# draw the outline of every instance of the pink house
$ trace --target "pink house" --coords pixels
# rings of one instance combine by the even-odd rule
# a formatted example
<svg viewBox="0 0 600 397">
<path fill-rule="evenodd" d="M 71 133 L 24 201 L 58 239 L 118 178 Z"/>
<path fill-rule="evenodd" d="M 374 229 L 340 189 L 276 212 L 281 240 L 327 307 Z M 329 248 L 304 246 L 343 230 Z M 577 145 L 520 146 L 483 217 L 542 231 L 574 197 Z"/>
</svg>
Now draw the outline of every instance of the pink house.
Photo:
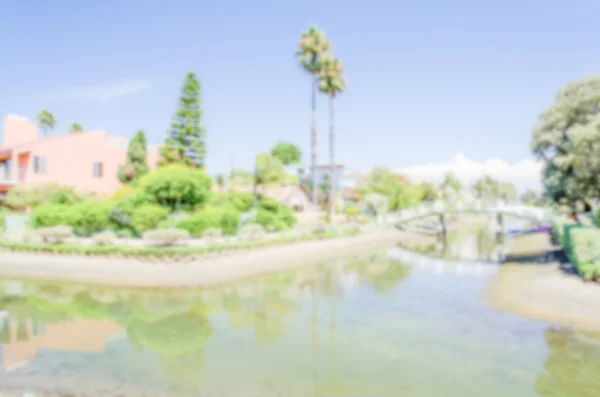
<svg viewBox="0 0 600 397">
<path fill-rule="evenodd" d="M 4 142 L 0 146 L 0 200 L 13 187 L 26 187 L 54 183 L 89 191 L 105 196 L 117 190 L 121 185 L 117 177 L 118 167 L 125 164 L 128 138 L 109 136 L 102 130 L 44 137 L 38 136 L 38 126 L 24 118 L 16 116 L 7 116 L 4 122 Z M 152 168 L 157 164 L 158 153 L 149 151 L 148 162 Z"/>
</svg>

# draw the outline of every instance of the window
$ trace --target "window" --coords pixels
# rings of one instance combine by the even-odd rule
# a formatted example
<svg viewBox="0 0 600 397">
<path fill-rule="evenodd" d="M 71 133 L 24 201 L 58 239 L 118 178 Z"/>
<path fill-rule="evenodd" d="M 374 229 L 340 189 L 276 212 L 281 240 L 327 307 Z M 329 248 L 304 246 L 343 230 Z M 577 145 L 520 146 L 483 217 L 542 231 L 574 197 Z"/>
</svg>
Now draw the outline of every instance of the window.
<svg viewBox="0 0 600 397">
<path fill-rule="evenodd" d="M 33 169 L 34 173 L 39 174 L 45 174 L 47 171 L 47 159 L 46 157 L 38 156 L 34 156 L 33 159 Z"/>
<path fill-rule="evenodd" d="M 102 178 L 103 176 L 103 163 L 99 162 L 94 162 L 93 165 L 93 176 L 96 178 Z"/>
</svg>

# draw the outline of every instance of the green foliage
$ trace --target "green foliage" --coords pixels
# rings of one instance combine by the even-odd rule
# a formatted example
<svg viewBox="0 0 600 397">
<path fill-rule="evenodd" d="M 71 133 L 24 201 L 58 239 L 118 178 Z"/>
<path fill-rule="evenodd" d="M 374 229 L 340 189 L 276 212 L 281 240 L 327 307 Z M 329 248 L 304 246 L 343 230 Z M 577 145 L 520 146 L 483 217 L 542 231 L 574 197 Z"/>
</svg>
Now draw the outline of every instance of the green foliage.
<svg viewBox="0 0 600 397">
<path fill-rule="evenodd" d="M 570 229 L 566 229 L 569 234 L 569 243 L 566 248 L 570 258 L 577 268 L 579 273 L 586 279 L 592 279 L 600 281 L 600 230 L 596 228 L 574 227 Z"/>
<path fill-rule="evenodd" d="M 360 215 L 361 212 L 359 208 L 355 206 L 349 206 L 344 209 L 344 214 L 348 216 L 353 217 Z"/>
<path fill-rule="evenodd" d="M 267 153 L 259 153 L 256 157 L 256 173 L 257 183 L 260 185 L 272 184 L 281 182 L 287 176 L 282 162 L 275 157 Z"/>
<path fill-rule="evenodd" d="M 564 246 L 565 243 L 564 238 L 564 234 L 565 226 L 570 225 L 576 224 L 576 222 L 569 218 L 561 216 L 558 216 L 551 219 L 552 233 L 557 243 Z"/>
<path fill-rule="evenodd" d="M 153 201 L 172 210 L 178 209 L 179 206 L 182 209 L 195 208 L 204 204 L 209 198 L 212 180 L 210 176 L 205 173 L 201 170 L 192 168 L 177 164 L 171 164 L 157 169 L 145 176 L 140 181 L 140 189 L 143 194 Z"/>
<path fill-rule="evenodd" d="M 302 34 L 298 44 L 299 48 L 295 54 L 298 59 L 299 63 L 303 68 L 307 72 L 314 75 L 319 72 L 319 62 L 323 54 L 327 53 L 331 47 L 331 43 L 326 37 L 324 32 L 317 27 L 311 27 L 308 31 Z"/>
<path fill-rule="evenodd" d="M 259 207 L 254 222 L 262 226 L 268 230 L 281 231 L 293 227 L 297 221 L 293 211 L 282 203 L 268 198 L 264 198 L 259 201 Z"/>
<path fill-rule="evenodd" d="M 44 132 L 46 136 L 48 135 L 48 131 L 53 129 L 56 125 L 56 121 L 54 115 L 47 109 L 43 109 L 37 116 L 37 120 L 40 127 Z"/>
<path fill-rule="evenodd" d="M 224 235 L 233 235 L 237 233 L 240 221 L 240 213 L 232 207 L 222 206 L 224 207 L 207 207 L 195 213 L 191 216 L 180 221 L 177 228 L 185 229 L 194 237 L 201 237 L 205 231 L 211 228 L 219 228 Z"/>
<path fill-rule="evenodd" d="M 554 104 L 540 114 L 538 122 L 533 131 L 531 147 L 534 154 L 544 162 L 544 172 L 542 180 L 546 195 L 557 203 L 563 200 L 570 202 L 582 199 L 587 201 L 600 197 L 600 75 L 593 75 L 568 84 L 557 93 Z"/>
<path fill-rule="evenodd" d="M 122 183 L 134 182 L 149 172 L 149 167 L 147 161 L 147 143 L 145 134 L 143 130 L 139 130 L 133 137 L 129 143 L 127 154 L 126 164 L 119 167 L 117 176 Z"/>
<path fill-rule="evenodd" d="M 160 224 L 168 219 L 169 209 L 156 204 L 142 204 L 141 206 L 137 207 L 132 211 L 131 220 L 131 226 L 139 233 L 158 228 Z"/>
<path fill-rule="evenodd" d="M 205 246 L 161 247 L 141 247 L 110 245 L 106 246 L 74 244 L 58 244 L 52 245 L 46 244 L 0 241 L 0 248 L 14 251 L 31 252 L 49 254 L 72 254 L 105 256 L 117 254 L 124 257 L 141 258 L 145 257 L 164 259 L 175 257 L 184 257 L 212 252 L 220 252 L 226 250 L 246 249 L 300 241 L 309 241 L 317 239 L 332 238 L 337 236 L 332 234 L 291 236 L 280 236 L 257 239 L 258 234 L 261 230 L 264 235 L 264 229 L 259 225 L 248 224 L 240 229 L 240 236 L 244 241 L 232 243 L 213 244 Z"/>
<path fill-rule="evenodd" d="M 320 57 L 319 64 L 319 75 L 318 86 L 320 91 L 328 95 L 332 98 L 336 96 L 346 88 L 346 81 L 343 75 L 342 76 L 343 67 L 340 61 L 329 52 L 327 52 Z"/>
<path fill-rule="evenodd" d="M 76 122 L 73 122 L 70 127 L 69 129 L 69 133 L 79 133 L 83 132 L 83 127 L 80 123 Z"/>
<path fill-rule="evenodd" d="M 161 158 L 159 164 L 162 166 L 170 164 L 182 164 L 190 167 L 199 168 L 204 167 L 206 153 L 205 134 L 205 130 L 201 123 L 203 113 L 201 107 L 202 101 L 200 97 L 201 85 L 199 81 L 194 73 L 188 73 L 185 78 L 180 97 L 179 106 L 173 119 L 172 125 L 167 137 L 165 144 L 161 149 Z"/>
<path fill-rule="evenodd" d="M 51 183 L 45 185 L 27 188 L 15 188 L 10 190 L 7 196 L 6 203 L 9 208 L 16 209 L 22 209 L 28 207 L 35 207 L 44 203 L 57 204 L 71 204 L 85 200 L 85 196 L 76 192 L 73 188 L 66 186 L 62 186 L 55 183 Z"/>
<path fill-rule="evenodd" d="M 254 194 L 250 192 L 244 192 L 236 193 L 238 192 L 233 192 L 229 194 L 229 200 L 238 211 L 242 212 L 246 212 L 250 210 L 253 206 L 254 202 Z"/>
<path fill-rule="evenodd" d="M 70 209 L 72 208 L 68 205 L 62 204 L 54 204 L 48 203 L 36 207 L 32 213 L 30 221 L 32 227 L 37 228 L 65 225 L 69 223 Z"/>
<path fill-rule="evenodd" d="M 298 146 L 292 143 L 285 141 L 279 141 L 271 150 L 271 156 L 279 160 L 282 164 L 287 165 L 297 164 L 301 163 L 302 154 Z"/>
<path fill-rule="evenodd" d="M 105 202 L 97 201 L 85 201 L 69 206 L 67 216 L 67 220 L 66 224 L 72 226 L 75 231 L 81 234 L 88 236 L 109 226 L 109 207 Z"/>
<path fill-rule="evenodd" d="M 375 167 L 367 176 L 365 183 L 366 191 L 370 193 L 376 193 L 386 197 L 388 205 L 388 210 L 394 211 L 400 208 L 405 208 L 417 202 L 421 197 L 420 190 L 413 185 L 403 180 L 401 176 L 386 167 Z"/>
<path fill-rule="evenodd" d="M 535 205 L 539 203 L 540 199 L 539 195 L 534 191 L 531 189 L 527 189 L 521 196 L 520 198 L 521 202 L 527 205 Z"/>
<path fill-rule="evenodd" d="M 422 194 L 422 199 L 425 201 L 433 201 L 437 199 L 439 194 L 439 189 L 432 183 L 428 182 L 425 182 L 421 183 L 420 187 Z"/>
</svg>

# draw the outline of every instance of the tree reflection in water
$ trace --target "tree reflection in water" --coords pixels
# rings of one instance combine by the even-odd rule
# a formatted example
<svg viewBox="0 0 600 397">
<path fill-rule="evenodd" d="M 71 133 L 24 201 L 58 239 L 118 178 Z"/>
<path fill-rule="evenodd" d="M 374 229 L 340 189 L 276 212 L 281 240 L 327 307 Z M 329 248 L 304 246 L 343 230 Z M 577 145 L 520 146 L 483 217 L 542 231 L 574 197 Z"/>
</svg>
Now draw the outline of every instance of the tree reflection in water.
<svg viewBox="0 0 600 397">
<path fill-rule="evenodd" d="M 26 320 L 29 324 L 60 324 L 74 319 L 109 320 L 120 326 L 126 331 L 130 344 L 140 351 L 149 351 L 157 356 L 162 373 L 171 386 L 180 389 L 197 390 L 202 386 L 205 352 L 205 347 L 215 333 L 209 317 L 212 313 L 225 312 L 231 329 L 252 329 L 257 347 L 280 340 L 285 336 L 288 318 L 302 307 L 301 293 L 307 289 L 311 292 L 313 369 L 315 395 L 336 395 L 345 392 L 344 382 L 336 375 L 336 327 L 337 305 L 344 295 L 342 278 L 350 273 L 358 277 L 380 293 L 389 292 L 408 276 L 409 268 L 388 258 L 385 252 L 331 265 L 322 265 L 229 284 L 223 287 L 206 289 L 158 291 L 35 281 L 0 281 L 0 309 L 8 312 L 9 316 L 1 320 L 0 339 L 4 344 L 10 340 L 10 329 L 16 326 L 18 339 L 23 340 L 33 337 L 21 323 Z M 328 370 L 324 379 L 318 379 L 319 370 L 317 361 L 320 349 L 326 349 L 330 352 Z M 329 323 L 329 341 L 319 346 L 319 328 Z M 322 324 L 319 320 L 319 304 L 329 308 L 329 318 L 325 317 Z M 6 294 L 8 283 L 20 285 L 21 294 Z"/>
<path fill-rule="evenodd" d="M 590 335 L 585 339 L 593 339 L 592 341 L 583 339 L 569 331 L 562 329 L 551 328 L 546 331 L 545 336 L 548 346 L 548 355 L 543 372 L 538 375 L 535 384 L 536 391 L 543 397 L 560 397 L 564 396 L 575 397 L 588 397 L 597 396 L 600 389 L 600 334 Z"/>
</svg>

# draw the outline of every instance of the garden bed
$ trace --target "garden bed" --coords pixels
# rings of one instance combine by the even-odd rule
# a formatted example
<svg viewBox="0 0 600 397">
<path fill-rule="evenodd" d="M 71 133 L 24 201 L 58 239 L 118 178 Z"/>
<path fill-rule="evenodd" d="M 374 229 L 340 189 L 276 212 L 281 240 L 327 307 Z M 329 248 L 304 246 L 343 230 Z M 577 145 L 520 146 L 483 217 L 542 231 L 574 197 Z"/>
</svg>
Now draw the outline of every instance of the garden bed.
<svg viewBox="0 0 600 397">
<path fill-rule="evenodd" d="M 0 251 L 37 253 L 47 255 L 61 255 L 94 256 L 113 258 L 127 258 L 143 260 L 157 260 L 178 262 L 182 261 L 187 262 L 197 260 L 226 252 L 254 249 L 269 246 L 298 242 L 330 239 L 338 237 L 353 236 L 367 232 L 351 229 L 342 234 L 329 231 L 321 234 L 298 235 L 269 237 L 256 240 L 219 243 L 200 245 L 185 245 L 161 247 L 134 246 L 128 245 L 88 245 L 73 243 L 59 243 L 55 244 L 22 242 L 0 241 Z"/>
</svg>

